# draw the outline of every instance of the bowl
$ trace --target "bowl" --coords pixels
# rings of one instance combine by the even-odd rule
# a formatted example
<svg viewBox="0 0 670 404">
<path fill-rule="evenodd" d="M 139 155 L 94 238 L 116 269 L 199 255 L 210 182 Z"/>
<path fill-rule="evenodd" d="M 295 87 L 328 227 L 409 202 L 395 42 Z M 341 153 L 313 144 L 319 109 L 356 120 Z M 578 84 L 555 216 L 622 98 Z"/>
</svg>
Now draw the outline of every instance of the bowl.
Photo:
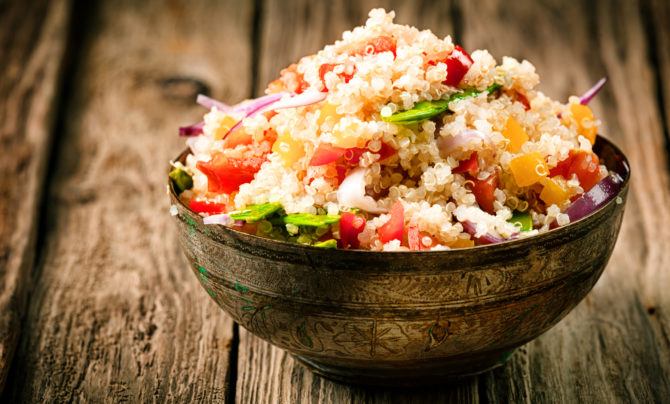
<svg viewBox="0 0 670 404">
<path fill-rule="evenodd" d="M 204 225 L 201 217 L 182 204 L 170 185 L 171 203 L 177 207 L 176 219 L 180 243 L 193 271 L 206 291 L 227 314 L 253 334 L 287 351 L 316 373 L 338 381 L 378 385 L 409 385 L 430 384 L 483 372 L 503 364 L 515 349 L 544 333 L 572 310 L 588 293 L 603 272 L 616 242 L 624 211 L 630 171 L 624 154 L 608 140 L 598 136 L 594 149 L 608 168 L 619 173 L 625 181 L 618 195 L 599 210 L 577 221 L 536 236 L 492 245 L 445 251 L 423 252 L 381 252 L 323 249 L 267 239 L 217 225 Z M 184 162 L 185 152 L 177 159 Z"/>
</svg>

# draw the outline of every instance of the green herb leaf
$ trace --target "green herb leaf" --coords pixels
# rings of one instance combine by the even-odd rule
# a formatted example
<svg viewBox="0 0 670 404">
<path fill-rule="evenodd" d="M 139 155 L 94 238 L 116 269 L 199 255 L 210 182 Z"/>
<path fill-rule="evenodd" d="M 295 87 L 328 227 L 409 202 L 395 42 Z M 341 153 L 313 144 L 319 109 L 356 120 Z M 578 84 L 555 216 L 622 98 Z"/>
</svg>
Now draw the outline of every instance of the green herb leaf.
<svg viewBox="0 0 670 404">
<path fill-rule="evenodd" d="M 509 219 L 508 222 L 516 226 L 521 232 L 529 231 L 533 229 L 533 222 L 531 216 L 528 212 L 524 212 L 514 211 L 512 218 Z"/>
<path fill-rule="evenodd" d="M 340 215 L 317 215 L 305 213 L 288 214 L 282 218 L 285 225 L 286 224 L 291 224 L 299 226 L 319 227 L 336 223 L 340 220 Z"/>
<path fill-rule="evenodd" d="M 469 89 L 451 95 L 447 100 L 422 101 L 415 104 L 413 108 L 405 111 L 401 111 L 387 117 L 382 117 L 383 121 L 402 124 L 408 124 L 420 122 L 434 117 L 448 110 L 448 106 L 450 102 L 475 96 L 480 94 L 481 92 L 475 89 Z M 488 94 L 496 91 L 502 87 L 500 84 L 493 84 L 485 90 Z"/>
<path fill-rule="evenodd" d="M 249 223 L 256 222 L 266 218 L 280 210 L 282 207 L 282 205 L 278 203 L 263 203 L 265 204 L 251 205 L 246 208 L 246 209 L 230 214 L 230 217 L 235 220 L 243 220 Z"/>
<path fill-rule="evenodd" d="M 178 195 L 179 194 L 188 189 L 191 189 L 193 186 L 193 181 L 191 176 L 183 169 L 179 167 L 175 167 L 169 174 L 169 177 L 172 181 L 176 191 Z"/>
<path fill-rule="evenodd" d="M 336 249 L 337 247 L 337 240 L 333 239 L 330 239 L 325 241 L 319 242 L 314 244 L 314 247 L 324 248 L 327 249 Z"/>
</svg>

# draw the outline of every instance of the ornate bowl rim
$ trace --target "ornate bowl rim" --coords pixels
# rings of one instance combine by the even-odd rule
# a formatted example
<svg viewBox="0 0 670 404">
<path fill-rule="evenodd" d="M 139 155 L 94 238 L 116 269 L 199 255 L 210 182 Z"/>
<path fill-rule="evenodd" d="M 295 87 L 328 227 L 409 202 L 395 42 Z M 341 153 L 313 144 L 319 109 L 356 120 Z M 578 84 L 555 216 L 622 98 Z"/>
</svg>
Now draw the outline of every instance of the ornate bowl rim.
<svg viewBox="0 0 670 404">
<path fill-rule="evenodd" d="M 618 146 L 608 139 L 598 135 L 594 148 L 609 147 L 614 151 L 614 155 L 621 168 L 617 173 L 622 176 L 624 182 L 617 195 L 597 210 L 578 220 L 537 235 L 525 238 L 509 240 L 500 243 L 448 250 L 428 251 L 376 251 L 352 249 L 328 249 L 271 239 L 247 233 L 224 226 L 206 225 L 213 228 L 207 237 L 214 238 L 210 235 L 221 234 L 244 240 L 250 241 L 257 245 L 267 245 L 267 249 L 292 249 L 298 252 L 325 254 L 346 257 L 348 261 L 357 258 L 364 259 L 383 256 L 389 258 L 401 256 L 405 257 L 409 256 L 437 258 L 441 256 L 445 258 L 454 259 L 463 254 L 480 253 L 492 254 L 497 257 L 499 253 L 504 253 L 516 248 L 525 249 L 536 244 L 547 245 L 562 244 L 562 240 L 572 238 L 575 229 L 590 225 L 596 225 L 603 221 L 605 213 L 615 204 L 625 204 L 625 197 L 627 193 L 631 171 L 628 159 Z M 207 226 L 202 223 L 202 217 L 189 209 L 178 197 L 171 181 L 168 176 L 168 190 L 172 204 L 178 205 L 202 226 Z M 190 151 L 187 147 L 174 161 L 183 161 Z M 214 237 L 218 243 L 222 237 Z M 613 166 L 607 168 L 613 171 Z"/>
</svg>

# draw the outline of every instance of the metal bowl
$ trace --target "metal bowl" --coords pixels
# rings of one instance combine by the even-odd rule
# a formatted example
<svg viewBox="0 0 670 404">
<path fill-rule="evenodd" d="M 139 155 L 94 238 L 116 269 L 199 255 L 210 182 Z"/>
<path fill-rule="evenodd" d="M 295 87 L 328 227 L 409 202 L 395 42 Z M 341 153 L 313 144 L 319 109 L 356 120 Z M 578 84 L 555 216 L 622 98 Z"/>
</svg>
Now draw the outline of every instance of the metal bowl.
<svg viewBox="0 0 670 404">
<path fill-rule="evenodd" d="M 428 384 L 483 372 L 502 364 L 516 348 L 537 337 L 558 322 L 582 300 L 601 275 L 615 245 L 624 211 L 630 171 L 624 154 L 608 140 L 599 137 L 594 148 L 608 168 L 621 174 L 625 181 L 619 195 L 599 210 L 580 220 L 534 237 L 492 245 L 438 252 L 377 252 L 350 250 L 328 250 L 266 239 L 217 225 L 204 225 L 201 217 L 182 204 L 170 186 L 171 203 L 176 206 L 179 240 L 193 271 L 207 292 L 225 312 L 253 334 L 289 352 L 316 373 L 339 381 L 383 385 L 407 385 Z M 184 161 L 186 151 L 177 159 Z"/>
</svg>

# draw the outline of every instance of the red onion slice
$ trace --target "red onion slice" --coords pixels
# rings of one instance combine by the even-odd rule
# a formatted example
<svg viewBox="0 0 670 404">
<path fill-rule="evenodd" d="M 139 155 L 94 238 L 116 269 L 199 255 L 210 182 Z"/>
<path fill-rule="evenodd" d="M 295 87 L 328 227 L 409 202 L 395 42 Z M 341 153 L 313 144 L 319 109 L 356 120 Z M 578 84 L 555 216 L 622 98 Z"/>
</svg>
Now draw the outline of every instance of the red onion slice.
<svg viewBox="0 0 670 404">
<path fill-rule="evenodd" d="M 476 236 L 477 233 L 476 228 L 476 224 L 470 221 L 466 220 L 461 223 L 465 232 L 469 234 L 482 245 L 495 244 L 500 243 L 506 241 L 506 239 L 488 233 L 480 236 Z"/>
<path fill-rule="evenodd" d="M 314 104 L 322 101 L 326 99 L 327 93 L 319 91 L 307 91 L 300 94 L 292 96 L 292 97 L 279 100 L 279 101 L 269 106 L 267 109 L 274 110 L 289 108 L 293 108 L 306 106 Z"/>
<path fill-rule="evenodd" d="M 222 225 L 227 226 L 231 225 L 233 223 L 233 219 L 229 215 L 224 213 L 225 214 L 221 214 L 211 215 L 203 218 L 203 223 L 207 225 L 214 224 L 218 224 Z"/>
<path fill-rule="evenodd" d="M 199 122 L 197 123 L 192 125 L 179 127 L 179 136 L 188 137 L 201 135 L 203 133 L 204 123 L 205 122 Z"/>
<path fill-rule="evenodd" d="M 260 112 L 265 108 L 275 103 L 281 99 L 286 93 L 276 93 L 257 98 L 248 102 L 240 104 L 234 107 L 233 112 L 239 112 L 243 113 L 243 117 L 232 127 L 226 135 L 232 132 L 238 128 L 242 123 L 245 118 L 253 116 Z"/>
<path fill-rule="evenodd" d="M 225 112 L 231 111 L 234 108 L 222 102 L 202 94 L 198 94 L 196 101 L 198 104 L 208 109 L 215 107 L 220 111 Z"/>
<path fill-rule="evenodd" d="M 583 194 L 570 205 L 565 212 L 569 217 L 571 222 L 578 220 L 594 212 L 606 204 L 616 196 L 622 188 L 624 181 L 622 177 L 617 173 L 611 173 L 587 192 Z"/>
<path fill-rule="evenodd" d="M 344 179 L 337 190 L 337 197 L 339 205 L 346 208 L 356 208 L 373 213 L 383 213 L 387 211 L 378 207 L 376 202 L 372 197 L 365 194 L 365 177 L 366 169 L 362 167 L 358 167 L 350 172 Z"/>
<path fill-rule="evenodd" d="M 587 105 L 598 93 L 604 86 L 607 82 L 607 78 L 603 77 L 591 88 L 584 93 L 580 98 L 580 104 Z"/>
<path fill-rule="evenodd" d="M 476 141 L 480 141 L 487 144 L 490 141 L 488 137 L 479 131 L 470 129 L 466 129 L 453 136 L 439 137 L 437 140 L 437 145 L 441 152 L 447 155 L 451 153 L 455 150 L 471 144 Z"/>
</svg>

